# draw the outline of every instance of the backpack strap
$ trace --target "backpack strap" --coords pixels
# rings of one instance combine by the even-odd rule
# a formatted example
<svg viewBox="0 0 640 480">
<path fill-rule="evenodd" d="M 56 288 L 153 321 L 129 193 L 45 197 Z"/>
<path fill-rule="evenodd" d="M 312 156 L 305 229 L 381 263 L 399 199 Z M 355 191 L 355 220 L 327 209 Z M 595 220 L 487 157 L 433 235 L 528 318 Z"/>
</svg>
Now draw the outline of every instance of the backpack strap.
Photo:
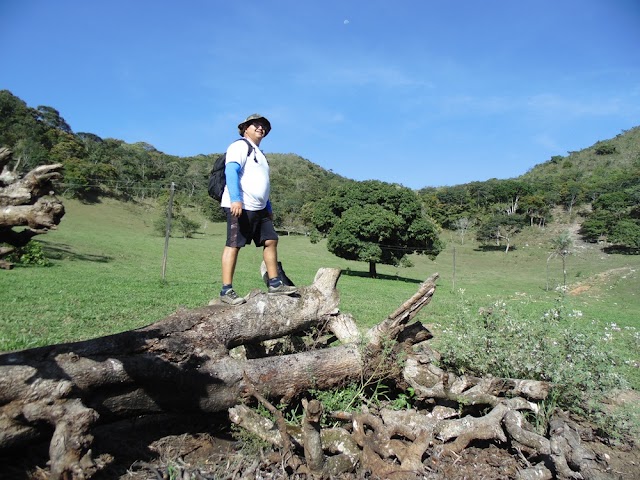
<svg viewBox="0 0 640 480">
<path fill-rule="evenodd" d="M 250 142 L 246 139 L 242 137 L 236 141 L 242 141 L 246 143 L 248 147 L 247 158 L 248 159 L 252 152 L 253 152 L 254 148 Z M 257 164 L 257 160 L 254 155 L 254 160 Z"/>
</svg>

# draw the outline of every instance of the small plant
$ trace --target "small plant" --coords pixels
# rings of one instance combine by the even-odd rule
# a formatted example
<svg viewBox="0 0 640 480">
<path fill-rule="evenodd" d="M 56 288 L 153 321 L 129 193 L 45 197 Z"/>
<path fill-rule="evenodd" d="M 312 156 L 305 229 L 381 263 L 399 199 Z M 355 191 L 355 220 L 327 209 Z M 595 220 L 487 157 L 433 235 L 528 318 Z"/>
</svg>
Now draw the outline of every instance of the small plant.
<svg viewBox="0 0 640 480">
<path fill-rule="evenodd" d="M 321 390 L 313 389 L 309 391 L 310 395 L 322 403 L 326 412 L 338 411 L 351 412 L 360 412 L 360 402 L 358 401 L 360 394 L 360 389 L 357 383 L 353 383 L 344 386 L 329 390 Z M 330 424 L 325 416 L 322 420 L 323 427 Z"/>
<path fill-rule="evenodd" d="M 549 421 L 553 413 L 557 406 L 558 392 L 553 389 L 549 392 L 549 396 L 539 404 L 539 408 L 538 412 L 525 412 L 525 416 L 529 422 L 534 426 L 536 432 L 540 435 L 546 436 L 549 425 Z"/>
<path fill-rule="evenodd" d="M 233 424 L 231 426 L 231 436 L 241 444 L 241 449 L 248 457 L 258 455 L 262 452 L 271 448 L 272 447 L 270 443 L 260 438 L 260 437 L 237 425 Z"/>
<path fill-rule="evenodd" d="M 415 396 L 415 390 L 410 386 L 405 393 L 401 393 L 397 395 L 395 399 L 390 402 L 389 407 L 395 410 L 403 410 L 408 409 L 412 407 Z"/>
<path fill-rule="evenodd" d="M 45 255 L 42 246 L 39 242 L 32 240 L 25 245 L 24 247 L 18 248 L 6 257 L 8 261 L 17 265 L 28 266 L 50 266 L 51 264 Z"/>
</svg>

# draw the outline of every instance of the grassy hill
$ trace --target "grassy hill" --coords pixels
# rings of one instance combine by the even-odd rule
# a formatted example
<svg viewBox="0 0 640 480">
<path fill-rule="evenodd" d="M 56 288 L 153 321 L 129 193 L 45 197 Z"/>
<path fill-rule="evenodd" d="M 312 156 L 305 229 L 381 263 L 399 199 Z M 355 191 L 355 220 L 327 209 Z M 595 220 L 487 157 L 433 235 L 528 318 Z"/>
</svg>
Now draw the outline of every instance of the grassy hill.
<svg viewBox="0 0 640 480">
<path fill-rule="evenodd" d="M 587 181 L 599 176 L 609 176 L 613 173 L 621 173 L 629 175 L 640 159 L 640 126 L 622 132 L 614 138 L 597 142 L 591 146 L 575 152 L 569 152 L 567 156 L 555 156 L 551 159 L 534 167 L 528 172 L 522 175 L 520 179 L 531 180 L 542 180 L 560 177 L 576 179 L 581 179 Z"/>
</svg>

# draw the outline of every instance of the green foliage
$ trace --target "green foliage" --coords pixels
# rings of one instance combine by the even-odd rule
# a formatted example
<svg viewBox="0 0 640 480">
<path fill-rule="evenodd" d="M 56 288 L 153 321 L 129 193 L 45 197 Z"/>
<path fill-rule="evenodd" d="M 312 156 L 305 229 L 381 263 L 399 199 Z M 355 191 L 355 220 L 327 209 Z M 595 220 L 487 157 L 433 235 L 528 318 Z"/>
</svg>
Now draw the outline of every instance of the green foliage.
<svg viewBox="0 0 640 480">
<path fill-rule="evenodd" d="M 396 395 L 391 401 L 388 407 L 395 410 L 402 410 L 412 408 L 414 404 L 415 395 L 415 391 L 413 387 L 407 387 L 406 393 L 402 392 Z"/>
<path fill-rule="evenodd" d="M 18 248 L 6 257 L 8 261 L 16 265 L 27 266 L 50 266 L 51 262 L 46 257 L 40 242 L 32 240 L 23 247 Z"/>
<path fill-rule="evenodd" d="M 241 450 L 246 456 L 251 457 L 259 455 L 264 451 L 271 449 L 272 445 L 258 436 L 250 432 L 250 431 L 235 424 L 231 424 L 231 436 L 240 443 Z"/>
<path fill-rule="evenodd" d="M 322 238 L 321 234 L 317 230 L 313 229 L 315 230 L 312 230 L 309 237 L 312 244 L 316 244 L 320 242 Z"/>
<path fill-rule="evenodd" d="M 596 144 L 595 150 L 595 154 L 598 155 L 610 155 L 616 153 L 616 146 L 610 142 L 598 142 L 600 143 Z"/>
<path fill-rule="evenodd" d="M 595 242 L 612 230 L 612 227 L 615 223 L 615 217 L 609 212 L 603 211 L 601 212 L 595 212 L 588 217 L 582 224 L 580 231 L 581 235 L 588 241 Z"/>
<path fill-rule="evenodd" d="M 270 164 L 271 186 L 271 197 L 274 210 L 274 223 L 276 228 L 292 232 L 304 234 L 311 230 L 312 224 L 310 219 L 313 208 L 313 204 L 335 186 L 353 184 L 354 182 L 322 168 L 303 158 L 293 154 L 269 154 L 267 157 Z"/>
<path fill-rule="evenodd" d="M 514 215 L 496 214 L 482 221 L 477 230 L 476 235 L 477 240 L 484 244 L 488 244 L 492 241 L 496 246 L 500 246 L 503 242 L 506 243 L 506 251 L 508 251 L 514 236 L 520 232 L 526 223 L 525 217 L 521 215 Z"/>
<path fill-rule="evenodd" d="M 352 412 L 356 412 L 360 411 L 362 390 L 356 382 L 351 384 L 342 386 L 338 388 L 328 390 L 312 389 L 308 393 L 323 404 L 325 411 L 330 412 L 337 411 Z M 324 416 L 322 421 L 325 427 L 328 421 Z"/>
<path fill-rule="evenodd" d="M 555 237 L 551 238 L 550 243 L 553 249 L 554 254 L 562 256 L 568 254 L 574 243 L 570 232 L 566 231 Z"/>
<path fill-rule="evenodd" d="M 194 235 L 200 227 L 200 223 L 189 218 L 188 216 L 179 213 L 172 216 L 170 227 L 170 236 L 174 236 L 175 231 L 181 232 L 180 233 L 183 238 L 193 238 Z M 156 234 L 164 236 L 166 235 L 167 225 L 167 217 L 164 213 L 158 215 L 153 222 L 153 227 Z"/>
<path fill-rule="evenodd" d="M 175 220 L 176 223 L 179 230 L 182 234 L 184 238 L 192 238 L 199 228 L 200 224 L 184 215 L 179 215 Z"/>
<path fill-rule="evenodd" d="M 439 229 L 433 220 L 423 214 L 417 195 L 409 189 L 401 186 L 377 181 L 366 181 L 345 187 L 336 188 L 316 204 L 313 216 L 314 225 L 321 232 L 328 235 L 327 247 L 333 254 L 346 259 L 367 262 L 372 266 L 371 274 L 375 276 L 375 264 L 399 265 L 405 256 L 412 253 L 425 254 L 434 259 L 444 247 L 438 236 Z"/>
<path fill-rule="evenodd" d="M 498 180 L 492 179 L 485 182 L 473 182 L 461 185 L 433 188 L 425 188 L 419 191 L 426 212 L 444 228 L 454 229 L 456 221 L 460 218 L 479 220 L 493 215 L 496 207 L 507 205 L 517 207 L 511 214 L 526 214 L 531 225 L 544 226 L 550 224 L 552 207 L 561 206 L 571 213 L 574 207 L 593 201 L 608 193 L 617 193 L 640 185 L 640 126 L 619 135 L 615 138 L 578 152 L 571 152 L 567 157 L 555 155 L 548 161 L 538 165 L 517 179 Z M 606 226 L 606 233 L 612 233 L 614 225 Z M 588 225 L 586 231 L 599 229 Z M 490 238 L 483 234 L 484 239 Z"/>
<path fill-rule="evenodd" d="M 28 107 L 25 102 L 14 96 L 7 90 L 0 90 L 0 146 L 11 148 L 16 154 L 20 154 L 24 161 L 27 165 L 21 167 L 26 169 L 36 166 L 28 154 L 36 148 L 40 148 L 47 151 L 50 146 L 44 135 L 46 128 L 43 124 L 36 119 L 37 117 L 35 110 Z M 21 149 L 21 142 L 28 142 L 29 146 L 26 150 L 23 145 Z"/>
<path fill-rule="evenodd" d="M 612 230 L 610 239 L 611 241 L 631 248 L 636 250 L 640 250 L 640 219 L 632 219 L 622 219 L 616 223 Z"/>
<path fill-rule="evenodd" d="M 596 417 L 604 414 L 595 407 L 605 394 L 615 389 L 629 387 L 615 367 L 624 361 L 610 346 L 611 332 L 607 329 L 600 331 L 578 322 L 583 313 L 568 306 L 564 297 L 559 297 L 555 305 L 547 310 L 541 318 L 530 318 L 510 309 L 504 301 L 498 301 L 474 314 L 464 299 L 460 299 L 459 310 L 453 319 L 444 326 L 443 336 L 436 344 L 442 356 L 442 365 L 459 373 L 482 376 L 489 374 L 502 377 L 535 379 L 553 382 L 553 401 L 563 408 Z"/>
<path fill-rule="evenodd" d="M 326 411 L 360 412 L 364 406 L 370 407 L 374 406 L 378 407 L 383 403 L 389 403 L 390 388 L 384 382 L 397 370 L 400 364 L 399 359 L 394 356 L 393 351 L 394 342 L 383 341 L 382 350 L 374 356 L 375 362 L 366 366 L 361 373 L 360 381 L 329 390 L 310 389 L 309 393 L 323 404 Z M 370 358 L 367 353 L 363 351 L 363 358 Z M 409 397 L 405 396 L 407 402 Z"/>
<path fill-rule="evenodd" d="M 604 238 L 613 243 L 629 248 L 631 253 L 637 253 L 640 249 L 640 211 L 638 200 L 640 196 L 640 185 L 620 191 L 602 194 L 593 203 L 593 212 L 588 215 L 581 228 L 581 234 L 588 240 L 594 242 Z"/>
<path fill-rule="evenodd" d="M 60 115 L 60 113 L 55 109 L 51 107 L 47 106 L 37 106 L 37 120 L 42 121 L 44 124 L 53 129 L 60 130 L 66 133 L 72 133 L 71 127 L 67 123 Z"/>
</svg>

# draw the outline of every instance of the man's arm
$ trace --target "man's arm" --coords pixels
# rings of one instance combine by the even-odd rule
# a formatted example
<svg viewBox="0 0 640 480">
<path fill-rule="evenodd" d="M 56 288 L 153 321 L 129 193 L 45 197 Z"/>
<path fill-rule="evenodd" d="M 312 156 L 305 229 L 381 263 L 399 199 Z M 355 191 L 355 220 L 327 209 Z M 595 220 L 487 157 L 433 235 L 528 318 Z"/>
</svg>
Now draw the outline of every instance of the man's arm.
<svg viewBox="0 0 640 480">
<path fill-rule="evenodd" d="M 226 183 L 230 198 L 230 210 L 232 214 L 237 217 L 241 215 L 243 207 L 239 181 L 239 173 L 241 169 L 240 163 L 232 162 L 226 163 L 225 169 Z"/>
</svg>

